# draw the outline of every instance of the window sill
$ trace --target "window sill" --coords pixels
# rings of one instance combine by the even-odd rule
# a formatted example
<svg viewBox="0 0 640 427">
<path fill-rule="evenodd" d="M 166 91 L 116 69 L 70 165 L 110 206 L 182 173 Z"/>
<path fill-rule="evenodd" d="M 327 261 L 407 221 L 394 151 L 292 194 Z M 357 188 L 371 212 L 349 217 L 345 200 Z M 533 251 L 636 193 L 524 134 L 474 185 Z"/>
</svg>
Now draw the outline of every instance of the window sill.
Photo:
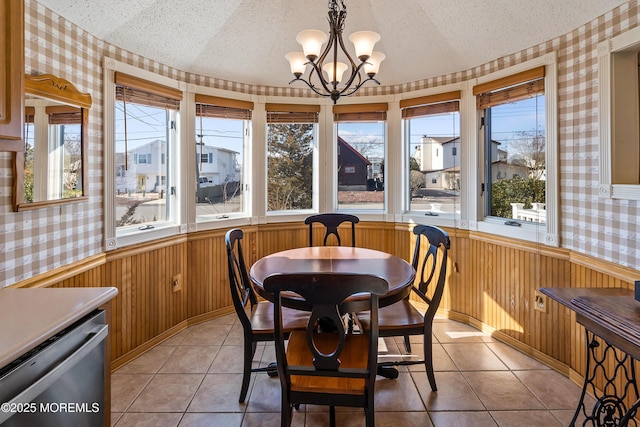
<svg viewBox="0 0 640 427">
<path fill-rule="evenodd" d="M 186 226 L 184 226 L 173 224 L 155 224 L 153 229 L 141 230 L 134 227 L 129 227 L 122 230 L 118 230 L 115 238 L 106 239 L 106 250 L 112 250 L 140 243 L 145 243 L 151 241 L 173 236 L 181 234 L 181 232 L 186 232 Z"/>
<path fill-rule="evenodd" d="M 547 244 L 553 246 L 557 246 L 554 242 L 548 242 L 546 230 L 546 224 L 542 223 L 538 223 L 519 222 L 521 226 L 513 226 L 505 225 L 506 219 L 488 218 L 483 221 L 479 221 L 477 224 L 477 231 L 503 236 L 509 238 L 524 240 L 536 243 Z"/>
</svg>

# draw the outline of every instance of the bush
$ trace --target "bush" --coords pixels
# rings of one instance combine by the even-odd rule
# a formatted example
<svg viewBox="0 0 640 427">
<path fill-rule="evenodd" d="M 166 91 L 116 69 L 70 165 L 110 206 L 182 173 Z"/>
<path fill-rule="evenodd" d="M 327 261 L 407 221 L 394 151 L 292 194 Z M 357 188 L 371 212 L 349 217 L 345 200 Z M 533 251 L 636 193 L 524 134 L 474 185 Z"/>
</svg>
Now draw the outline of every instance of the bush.
<svg viewBox="0 0 640 427">
<path fill-rule="evenodd" d="M 531 208 L 533 202 L 545 203 L 545 181 L 527 178 L 518 177 L 510 179 L 503 179 L 492 184 L 491 191 L 491 215 L 503 218 L 511 218 L 512 214 L 512 208 L 511 203 L 525 203 L 524 208 Z"/>
</svg>

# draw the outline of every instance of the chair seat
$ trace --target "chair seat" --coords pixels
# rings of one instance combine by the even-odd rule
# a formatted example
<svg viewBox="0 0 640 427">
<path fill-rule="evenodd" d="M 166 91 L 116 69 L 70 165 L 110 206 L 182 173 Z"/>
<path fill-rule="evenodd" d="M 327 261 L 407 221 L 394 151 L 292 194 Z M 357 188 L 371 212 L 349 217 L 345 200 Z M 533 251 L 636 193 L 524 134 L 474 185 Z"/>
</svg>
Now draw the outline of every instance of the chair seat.
<svg viewBox="0 0 640 427">
<path fill-rule="evenodd" d="M 291 374 L 291 391 L 300 392 L 363 395 L 365 388 L 365 378 L 349 378 L 293 375 Z M 341 363 L 340 368 L 346 368 L 367 369 L 369 341 L 369 336 L 362 334 L 347 334 L 345 345 L 340 357 Z M 293 331 L 290 336 L 287 348 L 287 360 L 290 368 L 297 366 L 313 366 L 313 356 L 307 344 L 306 337 L 306 331 Z M 326 354 L 331 353 L 335 348 L 338 341 L 338 333 L 314 333 L 314 342 L 319 351 Z"/>
<path fill-rule="evenodd" d="M 400 301 L 391 305 L 380 308 L 378 313 L 379 327 L 379 332 L 382 337 L 383 331 L 391 329 L 396 330 L 404 328 L 409 329 L 422 328 L 424 325 L 424 317 L 406 298 Z M 370 317 L 369 312 L 361 312 L 357 314 L 358 320 L 365 330 L 370 329 Z"/>
<path fill-rule="evenodd" d="M 246 312 L 251 322 L 253 334 L 274 334 L 274 328 L 273 320 L 274 316 L 274 307 L 273 303 L 266 301 L 262 301 L 255 306 L 253 312 Z M 305 330 L 308 322 L 309 313 L 303 311 L 291 309 L 283 307 L 282 313 L 283 323 L 283 331 L 288 332 L 294 330 Z"/>
</svg>

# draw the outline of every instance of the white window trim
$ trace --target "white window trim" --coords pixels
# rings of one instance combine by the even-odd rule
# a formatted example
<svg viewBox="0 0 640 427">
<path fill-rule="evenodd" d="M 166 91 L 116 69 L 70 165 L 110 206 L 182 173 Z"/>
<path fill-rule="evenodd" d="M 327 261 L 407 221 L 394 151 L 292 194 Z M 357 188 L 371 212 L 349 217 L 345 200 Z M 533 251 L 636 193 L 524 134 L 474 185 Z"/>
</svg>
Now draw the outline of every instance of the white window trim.
<svg viewBox="0 0 640 427">
<path fill-rule="evenodd" d="M 481 77 L 468 86 L 467 91 L 472 90 L 473 85 L 497 79 L 540 66 L 545 65 L 546 155 L 546 204 L 547 216 L 545 226 L 528 223 L 524 223 L 519 227 L 505 225 L 504 220 L 485 217 L 480 194 L 480 185 L 485 179 L 477 174 L 469 174 L 469 183 L 467 192 L 469 207 L 477 207 L 466 211 L 469 229 L 519 239 L 542 243 L 549 246 L 558 247 L 560 243 L 559 234 L 559 215 L 558 134 L 557 83 L 557 56 L 555 51 L 545 55 Z M 477 142 L 474 153 L 469 156 L 473 157 L 474 163 L 461 162 L 461 169 L 469 171 L 472 164 L 476 169 L 480 169 L 478 161 L 482 158 L 482 142 L 479 136 L 479 113 L 476 106 L 476 96 L 467 96 L 464 110 L 470 115 L 467 127 L 467 135 Z M 467 220 L 463 219 L 460 229 L 467 225 Z M 465 208 L 461 213 L 465 215 Z"/>
<path fill-rule="evenodd" d="M 104 56 L 103 63 L 104 74 L 103 87 L 104 151 L 104 195 L 105 247 L 107 251 L 130 245 L 164 238 L 187 232 L 187 225 L 181 221 L 184 217 L 184 210 L 181 202 L 184 192 L 182 175 L 176 172 L 174 178 L 176 196 L 166 195 L 173 198 L 170 208 L 173 221 L 154 223 L 151 230 L 139 230 L 135 228 L 124 228 L 118 231 L 115 222 L 115 135 L 114 116 L 115 102 L 114 77 L 116 71 L 121 72 L 182 91 L 186 90 L 186 84 L 118 61 Z M 176 131 L 177 139 L 180 139 L 182 123 L 186 115 L 184 110 L 185 104 L 183 99 L 179 113 L 180 119 Z M 181 146 L 180 142 L 172 146 L 172 154 L 175 159 L 176 171 L 182 161 L 179 149 L 176 145 Z"/>
<path fill-rule="evenodd" d="M 467 133 L 465 132 L 467 115 L 463 111 L 466 102 L 469 97 L 475 102 L 475 97 L 471 96 L 471 92 L 466 90 L 469 86 L 468 82 L 459 83 L 440 86 L 423 90 L 404 93 L 398 96 L 397 101 L 398 109 L 400 100 L 432 95 L 460 90 L 461 94 L 459 115 L 460 119 L 459 127 L 460 133 L 460 175 L 461 183 L 459 215 L 443 215 L 431 216 L 424 211 L 410 210 L 408 173 L 409 175 L 409 143 L 405 134 L 406 126 L 406 120 L 402 119 L 400 114 L 400 126 L 402 135 L 401 146 L 400 154 L 402 158 L 399 162 L 403 165 L 401 174 L 403 178 L 401 184 L 400 191 L 395 193 L 402 195 L 396 201 L 402 212 L 397 217 L 397 222 L 404 222 L 414 224 L 427 223 L 439 226 L 460 228 L 461 221 L 464 216 L 463 202 L 469 189 L 462 186 L 465 181 L 469 171 L 462 166 L 468 152 L 471 148 L 468 143 Z"/>
<path fill-rule="evenodd" d="M 626 50 L 640 51 L 640 27 L 637 27 L 603 42 L 598 45 L 598 69 L 600 129 L 600 158 L 599 195 L 604 198 L 634 200 L 640 200 L 640 184 L 614 184 L 612 179 L 613 157 L 613 144 L 615 131 L 614 127 L 612 105 L 614 101 L 614 94 L 612 93 L 613 75 L 615 71 L 612 66 L 613 54 Z M 629 82 L 633 87 L 628 90 L 638 95 L 638 79 Z M 640 132 L 636 118 L 635 139 L 637 144 Z M 638 101 L 635 105 L 634 117 L 638 118 Z"/>
<path fill-rule="evenodd" d="M 324 137 L 325 147 L 330 147 L 330 156 L 326 174 L 330 176 L 330 181 L 324 181 L 329 185 L 326 189 L 327 193 L 326 207 L 329 207 L 322 212 L 337 212 L 357 215 L 361 221 L 380 221 L 393 222 L 395 218 L 396 200 L 389 196 L 393 188 L 397 186 L 397 171 L 396 167 L 401 160 L 392 154 L 390 159 L 389 147 L 399 147 L 401 143 L 402 132 L 400 123 L 401 119 L 401 113 L 398 103 L 394 101 L 394 96 L 384 95 L 386 96 L 375 96 L 340 98 L 340 104 L 371 104 L 383 102 L 388 103 L 387 118 L 384 124 L 385 149 L 384 154 L 385 167 L 389 172 L 385 171 L 385 189 L 383 209 L 338 209 L 337 178 L 337 152 L 338 122 L 334 122 L 332 110 L 333 103 L 329 104 L 327 115 L 330 130 Z M 398 155 L 400 150 L 392 151 Z"/>
<path fill-rule="evenodd" d="M 259 222 L 264 224 L 268 223 L 303 222 L 308 216 L 319 212 L 324 207 L 323 198 L 326 182 L 326 173 L 320 171 L 326 171 L 325 165 L 326 149 L 326 142 L 321 140 L 325 134 L 327 112 L 331 112 L 330 104 L 324 99 L 288 97 L 267 97 L 261 105 L 263 116 L 259 125 L 263 136 L 261 142 L 261 149 L 256 148 L 254 154 L 261 153 L 262 157 L 259 161 L 263 167 L 259 180 L 261 195 L 256 201 L 260 207 Z M 312 209 L 306 209 L 279 211 L 268 211 L 268 181 L 267 177 L 268 171 L 268 150 L 267 135 L 268 129 L 265 106 L 266 102 L 271 103 L 305 105 L 320 105 L 320 111 L 318 115 L 318 122 L 315 127 L 313 151 L 312 205 Z"/>
<path fill-rule="evenodd" d="M 195 204 L 189 199 L 185 205 L 189 232 L 193 232 L 223 228 L 244 226 L 256 223 L 256 217 L 252 210 L 255 202 L 255 189 L 258 189 L 254 168 L 257 163 L 253 157 L 257 151 L 254 146 L 257 142 L 254 136 L 256 127 L 255 120 L 260 111 L 264 112 L 264 102 L 257 96 L 197 85 L 189 84 L 184 98 L 186 114 L 185 114 L 182 151 L 182 157 L 186 159 L 182 166 L 181 170 L 187 171 L 184 177 L 196 177 L 196 163 L 190 160 L 193 156 L 192 148 L 195 144 L 196 127 L 195 122 L 196 113 L 195 104 L 195 93 L 205 95 L 254 102 L 251 122 L 248 128 L 249 135 L 244 136 L 243 170 L 244 188 L 242 189 L 243 195 L 244 210 L 240 212 L 198 217 Z M 185 179 L 185 194 L 195 194 L 196 190 L 195 178 L 193 180 Z"/>
</svg>

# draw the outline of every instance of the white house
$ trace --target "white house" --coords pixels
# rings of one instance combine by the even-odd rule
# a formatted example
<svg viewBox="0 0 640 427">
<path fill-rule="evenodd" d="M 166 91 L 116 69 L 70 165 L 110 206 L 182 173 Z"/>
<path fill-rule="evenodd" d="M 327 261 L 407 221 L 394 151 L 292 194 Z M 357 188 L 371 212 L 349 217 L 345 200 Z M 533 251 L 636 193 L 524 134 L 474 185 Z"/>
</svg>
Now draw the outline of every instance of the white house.
<svg viewBox="0 0 640 427">
<path fill-rule="evenodd" d="M 125 168 L 124 159 L 125 153 L 116 153 L 116 189 L 117 193 L 136 192 L 159 192 L 166 184 L 166 142 L 162 140 L 156 140 L 132 149 L 127 153 L 128 159 L 128 164 Z M 198 145 L 196 155 L 199 182 L 201 186 L 211 186 L 221 184 L 227 181 L 240 181 L 240 166 L 237 159 L 239 153 L 225 148 L 202 145 Z"/>
</svg>

